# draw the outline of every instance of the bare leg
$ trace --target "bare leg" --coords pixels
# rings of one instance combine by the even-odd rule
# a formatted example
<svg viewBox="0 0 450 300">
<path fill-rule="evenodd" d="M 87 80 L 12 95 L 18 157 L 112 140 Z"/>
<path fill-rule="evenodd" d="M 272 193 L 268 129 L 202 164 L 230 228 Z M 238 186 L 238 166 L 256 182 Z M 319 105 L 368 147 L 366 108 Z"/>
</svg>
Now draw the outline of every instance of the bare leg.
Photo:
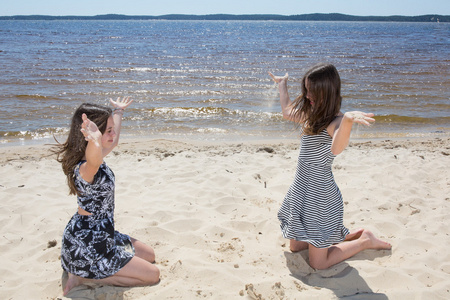
<svg viewBox="0 0 450 300">
<path fill-rule="evenodd" d="M 391 249 L 391 245 L 375 237 L 374 234 L 367 230 L 363 230 L 358 238 L 332 246 L 328 248 L 317 248 L 309 244 L 309 258 L 311 267 L 318 269 L 325 269 L 346 259 L 351 257 L 365 249 Z M 356 234 L 352 237 L 355 238 Z"/>
<path fill-rule="evenodd" d="M 158 268 L 149 262 L 139 257 L 135 256 L 120 270 L 115 274 L 109 277 L 102 279 L 87 279 L 68 273 L 69 277 L 64 288 L 64 296 L 73 288 L 81 284 L 90 283 L 106 285 L 125 286 L 137 286 L 152 285 L 158 283 L 159 281 L 160 272 Z"/>
<path fill-rule="evenodd" d="M 308 249 L 308 243 L 301 241 L 297 241 L 293 239 L 291 239 L 290 242 L 290 249 L 292 252 L 296 252 Z"/>
<path fill-rule="evenodd" d="M 363 232 L 365 230 L 361 228 L 359 229 L 358 229 L 349 233 L 346 237 L 344 241 L 351 241 L 359 238 Z"/>
<path fill-rule="evenodd" d="M 151 263 L 155 263 L 155 254 L 154 249 L 140 241 L 130 237 L 132 243 L 135 249 L 135 254 L 136 256 L 145 260 Z"/>
<path fill-rule="evenodd" d="M 81 279 L 82 281 L 82 278 L 78 276 L 74 275 L 70 273 L 66 273 L 68 274 L 68 278 L 64 286 L 64 283 L 63 286 L 63 292 L 64 296 L 73 288 L 82 284 Z"/>
<path fill-rule="evenodd" d="M 292 252 L 296 252 L 308 249 L 309 245 L 307 242 L 299 241 L 297 241 L 293 239 L 291 239 L 290 242 L 290 249 Z M 359 238 L 363 232 L 365 230 L 363 229 L 358 229 L 354 231 L 349 233 L 346 237 L 344 241 L 351 241 Z"/>
</svg>

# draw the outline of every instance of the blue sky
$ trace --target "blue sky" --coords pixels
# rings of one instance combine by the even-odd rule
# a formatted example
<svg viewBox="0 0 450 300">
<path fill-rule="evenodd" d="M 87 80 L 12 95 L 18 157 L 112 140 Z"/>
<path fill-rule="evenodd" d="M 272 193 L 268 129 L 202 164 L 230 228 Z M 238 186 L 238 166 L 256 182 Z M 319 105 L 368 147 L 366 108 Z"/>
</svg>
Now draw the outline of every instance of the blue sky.
<svg viewBox="0 0 450 300">
<path fill-rule="evenodd" d="M 427 14 L 433 14 L 450 15 L 450 0 L 444 0 L 314 0 L 222 0 L 218 1 L 210 0 L 160 0 L 156 1 L 146 0 L 76 0 L 0 0 L 1 9 L 0 16 L 41 14 L 46 15 L 83 15 L 88 16 L 112 13 L 130 15 L 152 15 L 177 14 L 214 14 L 218 13 L 233 14 L 277 14 L 286 15 L 316 13 L 339 13 L 365 16 L 372 15 L 381 16 L 398 15 L 413 16 Z"/>
</svg>

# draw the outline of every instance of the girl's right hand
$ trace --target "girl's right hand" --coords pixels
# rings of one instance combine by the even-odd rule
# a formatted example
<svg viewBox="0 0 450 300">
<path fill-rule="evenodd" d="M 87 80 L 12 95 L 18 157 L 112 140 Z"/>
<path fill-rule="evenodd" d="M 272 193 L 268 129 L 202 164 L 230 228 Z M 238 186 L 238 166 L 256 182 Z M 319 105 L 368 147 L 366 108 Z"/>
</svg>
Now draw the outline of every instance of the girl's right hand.
<svg viewBox="0 0 450 300">
<path fill-rule="evenodd" d="M 275 76 L 270 72 L 267 73 L 271 76 L 271 77 L 275 83 L 287 82 L 289 76 L 287 72 L 284 76 Z"/>
<path fill-rule="evenodd" d="M 344 117 L 350 120 L 354 123 L 362 124 L 363 125 L 369 126 L 372 124 L 371 123 L 375 122 L 375 119 L 371 118 L 375 115 L 372 113 L 366 113 L 359 111 L 354 111 L 350 112 L 346 112 L 344 115 Z"/>
<path fill-rule="evenodd" d="M 96 124 L 87 118 L 86 114 L 83 114 L 82 117 L 83 122 L 81 126 L 82 126 L 81 131 L 84 136 L 86 141 L 93 141 L 97 147 L 100 146 L 102 135 Z"/>
</svg>

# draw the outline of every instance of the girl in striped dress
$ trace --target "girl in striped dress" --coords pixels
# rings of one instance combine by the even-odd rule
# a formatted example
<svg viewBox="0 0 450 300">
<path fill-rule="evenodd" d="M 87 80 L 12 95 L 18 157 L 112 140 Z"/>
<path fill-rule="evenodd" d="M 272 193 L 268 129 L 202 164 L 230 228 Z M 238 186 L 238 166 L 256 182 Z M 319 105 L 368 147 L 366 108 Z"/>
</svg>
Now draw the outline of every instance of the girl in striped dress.
<svg viewBox="0 0 450 300">
<path fill-rule="evenodd" d="M 278 214 L 283 237 L 290 239 L 290 249 L 294 252 L 308 249 L 310 266 L 316 269 L 325 269 L 346 259 L 365 249 L 390 249 L 391 245 L 377 238 L 369 230 L 361 229 L 350 232 L 343 224 L 343 203 L 342 196 L 332 174 L 332 164 L 335 156 L 343 151 L 348 144 L 353 123 L 368 125 L 374 121 L 372 113 L 354 112 L 341 113 L 340 77 L 335 67 L 329 64 L 321 64 L 315 66 L 308 71 L 302 79 L 302 94 L 291 103 L 287 88 L 288 74 L 282 77 L 268 73 L 279 86 L 280 102 L 284 118 L 302 125 L 301 148 L 295 178 L 287 193 Z"/>
</svg>

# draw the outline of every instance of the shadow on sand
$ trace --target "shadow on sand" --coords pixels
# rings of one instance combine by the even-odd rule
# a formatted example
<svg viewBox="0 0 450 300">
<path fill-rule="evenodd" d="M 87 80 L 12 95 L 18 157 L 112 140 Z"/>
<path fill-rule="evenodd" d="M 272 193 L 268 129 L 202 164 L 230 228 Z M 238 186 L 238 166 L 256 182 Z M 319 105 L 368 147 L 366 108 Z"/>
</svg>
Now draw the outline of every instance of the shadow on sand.
<svg viewBox="0 0 450 300">
<path fill-rule="evenodd" d="M 385 294 L 379 293 L 374 293 L 365 281 L 359 274 L 357 270 L 349 265 L 345 261 L 325 270 L 316 270 L 310 267 L 308 263 L 309 259 L 308 255 L 308 251 L 302 251 L 297 253 L 285 252 L 287 266 L 290 271 L 292 276 L 304 283 L 306 285 L 328 289 L 334 292 L 337 297 L 340 298 L 350 299 L 387 300 L 388 298 Z M 366 255 L 365 259 L 371 260 L 378 256 L 390 252 L 388 251 L 377 251 L 378 255 Z"/>
<path fill-rule="evenodd" d="M 124 293 L 131 288 L 123 287 L 105 286 L 93 284 L 87 284 L 75 287 L 71 290 L 69 292 L 63 299 L 84 300 L 102 299 L 105 300 L 124 300 Z M 64 270 L 62 273 L 62 287 L 64 287 L 67 281 L 67 274 Z"/>
</svg>

